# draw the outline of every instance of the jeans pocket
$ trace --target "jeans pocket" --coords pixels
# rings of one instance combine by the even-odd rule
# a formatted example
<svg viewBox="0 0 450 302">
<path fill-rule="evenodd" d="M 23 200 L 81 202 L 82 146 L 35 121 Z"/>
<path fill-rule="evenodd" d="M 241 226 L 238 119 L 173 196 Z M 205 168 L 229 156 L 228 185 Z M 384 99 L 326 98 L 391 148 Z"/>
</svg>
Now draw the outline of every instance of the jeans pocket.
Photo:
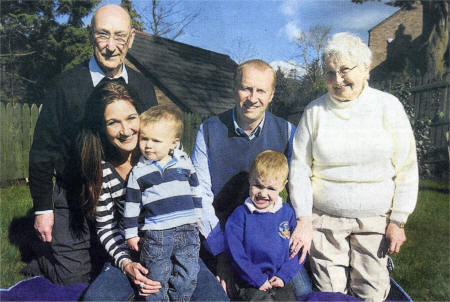
<svg viewBox="0 0 450 302">
<path fill-rule="evenodd" d="M 141 246 L 141 260 L 146 261 L 160 259 L 164 255 L 163 240 L 163 236 L 162 232 L 158 231 L 146 231 L 145 234 L 141 240 L 142 241 Z"/>
</svg>

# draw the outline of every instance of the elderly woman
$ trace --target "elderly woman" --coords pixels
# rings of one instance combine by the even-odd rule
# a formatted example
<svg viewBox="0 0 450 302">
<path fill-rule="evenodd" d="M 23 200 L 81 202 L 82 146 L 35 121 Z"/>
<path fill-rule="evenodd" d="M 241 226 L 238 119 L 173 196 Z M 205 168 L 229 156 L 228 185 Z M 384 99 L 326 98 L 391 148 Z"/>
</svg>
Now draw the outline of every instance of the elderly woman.
<svg viewBox="0 0 450 302">
<path fill-rule="evenodd" d="M 414 137 L 409 121 L 401 104 L 396 97 L 368 86 L 371 52 L 359 37 L 346 33 L 338 33 L 331 38 L 323 51 L 322 62 L 328 93 L 310 103 L 306 108 L 296 132 L 293 145 L 293 155 L 289 179 L 290 197 L 298 218 L 298 223 L 291 239 L 291 250 L 294 255 L 303 247 L 301 260 L 309 250 L 311 270 L 316 288 L 321 291 L 349 293 L 363 299 L 379 301 L 387 297 L 390 287 L 386 254 L 397 253 L 406 239 L 404 226 L 416 203 L 418 187 L 418 172 Z"/>
<path fill-rule="evenodd" d="M 139 152 L 137 147 L 139 128 L 139 114 L 144 108 L 137 98 L 136 94 L 128 87 L 122 79 L 103 82 L 97 86 L 88 101 L 79 141 L 82 171 L 85 182 L 85 210 L 95 218 L 97 234 L 102 245 L 110 257 L 110 261 L 106 263 L 101 273 L 91 284 L 83 297 L 85 301 L 124 301 L 132 299 L 137 291 L 142 296 L 147 296 L 158 292 L 161 287 L 161 283 L 146 278 L 147 269 L 134 260 L 133 256 L 126 246 L 122 225 L 127 179 L 133 165 L 137 163 Z M 228 299 L 220 284 L 200 259 L 199 261 L 200 270 L 197 281 L 197 286 L 192 296 L 192 301 L 224 301 Z"/>
</svg>

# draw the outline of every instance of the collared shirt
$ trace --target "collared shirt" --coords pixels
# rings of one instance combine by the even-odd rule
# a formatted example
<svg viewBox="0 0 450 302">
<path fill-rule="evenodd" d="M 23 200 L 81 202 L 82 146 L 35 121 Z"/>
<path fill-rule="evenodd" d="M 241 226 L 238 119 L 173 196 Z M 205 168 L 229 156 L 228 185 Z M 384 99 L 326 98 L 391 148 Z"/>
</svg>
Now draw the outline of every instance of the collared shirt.
<svg viewBox="0 0 450 302">
<path fill-rule="evenodd" d="M 262 119 L 258 125 L 249 135 L 238 125 L 235 114 L 235 109 L 233 109 L 233 113 L 232 116 L 235 132 L 236 134 L 240 136 L 244 136 L 251 140 L 258 136 L 261 132 L 264 125 L 265 119 L 265 114 L 264 114 Z"/>
<path fill-rule="evenodd" d="M 89 62 L 89 69 L 93 85 L 95 88 L 106 75 L 105 74 L 96 61 L 94 56 L 92 56 Z M 123 65 L 121 74 L 115 78 L 117 78 L 122 77 L 128 85 L 128 74 L 124 63 L 122 63 Z M 35 215 L 39 215 L 51 213 L 54 211 L 52 210 L 45 210 L 43 211 L 35 211 Z"/>
<path fill-rule="evenodd" d="M 94 56 L 92 56 L 89 62 L 89 68 L 92 80 L 94 86 L 95 88 L 106 75 L 105 74 L 98 64 Z M 128 85 L 128 76 L 126 68 L 124 63 L 122 63 L 123 65 L 121 74 L 114 78 L 118 78 L 122 77 Z"/>
<path fill-rule="evenodd" d="M 254 204 L 251 200 L 250 197 L 247 198 L 244 203 L 250 212 L 251 213 L 267 213 L 267 212 L 271 213 L 275 213 L 281 209 L 283 205 L 282 202 L 283 202 L 281 197 L 279 196 L 277 200 L 275 201 L 273 206 L 271 208 L 261 209 L 256 208 Z"/>
<path fill-rule="evenodd" d="M 211 175 L 209 169 L 209 151 L 205 141 L 204 135 L 203 124 L 201 124 L 197 134 L 193 152 L 196 158 L 192 157 L 199 180 L 200 184 L 200 195 L 202 199 L 202 218 L 200 231 L 205 238 L 216 228 L 219 226 L 219 220 L 215 213 L 214 206 L 213 208 L 214 195 L 211 189 L 212 186 L 211 181 Z M 288 121 L 288 135 L 290 143 L 288 155 L 292 154 L 292 143 L 295 132 L 295 127 Z M 246 133 L 245 136 L 250 140 L 261 134 L 263 126 L 265 122 L 265 115 L 264 118 L 255 130 L 260 129 L 249 136 Z M 236 133 L 240 135 L 237 129 L 238 128 L 234 114 L 234 109 L 233 111 L 233 121 Z M 290 162 L 290 155 L 288 158 L 288 162 Z"/>
</svg>

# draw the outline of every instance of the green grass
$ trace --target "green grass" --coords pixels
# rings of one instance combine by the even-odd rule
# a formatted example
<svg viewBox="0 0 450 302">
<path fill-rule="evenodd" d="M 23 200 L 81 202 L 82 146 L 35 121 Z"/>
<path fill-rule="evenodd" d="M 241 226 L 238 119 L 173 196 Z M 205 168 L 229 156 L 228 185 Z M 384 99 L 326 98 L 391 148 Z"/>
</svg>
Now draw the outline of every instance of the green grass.
<svg viewBox="0 0 450 302">
<path fill-rule="evenodd" d="M 449 238 L 450 234 L 449 219 L 449 203 L 448 184 L 434 181 L 422 181 L 416 211 L 410 216 L 406 228 L 408 240 L 403 246 L 400 254 L 393 257 L 396 266 L 393 277 L 408 293 L 416 301 L 450 301 L 450 282 L 449 275 L 450 265 L 449 261 L 450 253 Z M 0 288 L 7 288 L 23 278 L 19 271 L 24 266 L 17 247 L 11 244 L 8 237 L 9 229 L 12 219 L 25 216 L 32 206 L 31 200 L 27 186 L 22 185 L 0 189 L 0 229 L 1 233 L 0 242 L 1 246 L 0 263 Z"/>
<path fill-rule="evenodd" d="M 449 258 L 450 254 L 449 245 L 449 194 L 444 192 L 449 190 L 448 183 L 439 183 L 431 181 L 421 181 L 418 202 L 415 210 L 408 220 L 406 227 L 407 242 L 403 245 L 400 253 L 392 257 L 396 266 L 393 277 L 406 291 L 414 301 L 450 301 L 450 286 L 449 271 L 450 267 Z"/>
<path fill-rule="evenodd" d="M 9 229 L 12 219 L 15 218 L 24 217 L 32 207 L 32 201 L 29 192 L 28 186 L 24 185 L 14 186 L 4 188 L 0 188 L 0 269 L 0 288 L 6 288 L 12 285 L 18 281 L 24 279 L 24 276 L 18 272 L 26 265 L 21 261 L 21 257 L 18 248 L 10 243 L 9 236 Z"/>
</svg>

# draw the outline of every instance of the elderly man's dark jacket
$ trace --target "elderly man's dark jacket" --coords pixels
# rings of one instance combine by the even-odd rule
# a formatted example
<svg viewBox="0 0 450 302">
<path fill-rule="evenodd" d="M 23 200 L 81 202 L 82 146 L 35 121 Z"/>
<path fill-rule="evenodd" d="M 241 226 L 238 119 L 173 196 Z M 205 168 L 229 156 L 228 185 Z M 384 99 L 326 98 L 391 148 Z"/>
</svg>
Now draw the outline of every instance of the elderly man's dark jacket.
<svg viewBox="0 0 450 302">
<path fill-rule="evenodd" d="M 79 167 L 76 144 L 76 138 L 79 132 L 80 123 L 83 118 L 85 105 L 94 88 L 87 61 L 55 77 L 46 92 L 42 110 L 39 116 L 35 129 L 33 142 L 30 154 L 30 166 L 29 170 L 30 184 L 30 191 L 33 199 L 35 211 L 51 210 L 56 206 L 52 200 L 53 176 L 56 176 L 56 181 L 58 185 L 68 191 L 73 190 L 77 191 L 81 190 L 81 179 L 78 167 Z M 129 86 L 137 92 L 140 100 L 146 108 L 157 104 L 155 93 L 151 82 L 142 75 L 128 67 L 127 69 Z"/>
</svg>

